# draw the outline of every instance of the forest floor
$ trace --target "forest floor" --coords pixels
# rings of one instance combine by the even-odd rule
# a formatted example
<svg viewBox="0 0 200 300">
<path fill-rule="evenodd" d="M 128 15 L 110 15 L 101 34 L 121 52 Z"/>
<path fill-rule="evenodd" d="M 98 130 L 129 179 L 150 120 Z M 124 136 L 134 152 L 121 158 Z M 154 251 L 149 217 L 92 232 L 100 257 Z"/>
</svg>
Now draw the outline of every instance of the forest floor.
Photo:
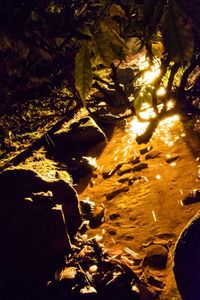
<svg viewBox="0 0 200 300">
<path fill-rule="evenodd" d="M 146 145 L 138 145 L 135 140 L 136 134 L 142 125 L 133 120 L 125 122 L 115 128 L 110 137 L 107 144 L 103 149 L 99 146 L 94 148 L 89 155 L 95 159 L 96 170 L 92 176 L 81 181 L 77 188 L 80 200 L 87 199 L 95 202 L 98 207 L 105 206 L 105 221 L 98 229 L 90 229 L 87 233 L 89 237 L 97 234 L 103 237 L 103 242 L 108 250 L 114 255 L 122 254 L 128 256 L 135 272 L 144 280 L 151 275 L 161 282 L 160 286 L 154 288 L 159 290 L 161 300 L 181 299 L 176 287 L 173 272 L 173 256 L 175 243 L 183 229 L 200 208 L 200 203 L 184 206 L 182 200 L 192 190 L 200 187 L 200 173 L 199 157 L 200 141 L 197 130 L 192 127 L 194 122 L 182 122 L 178 116 L 174 116 L 161 122 L 151 141 Z M 168 249 L 168 262 L 166 268 L 159 269 L 143 266 L 144 258 L 147 252 L 151 249 L 152 245 L 161 245 Z M 148 167 L 131 175 L 130 171 L 122 175 L 117 172 L 105 180 L 105 175 L 112 171 L 121 163 L 130 163 L 131 158 L 140 156 L 140 161 L 147 163 Z M 153 158 L 147 159 L 145 155 L 139 152 L 146 147 L 152 147 L 151 151 Z M 112 197 L 107 196 L 114 191 L 121 191 L 123 190 Z M 130 184 L 130 177 L 140 177 Z M 125 178 L 124 183 L 119 179 Z M 121 168 L 125 169 L 126 164 Z"/>
</svg>

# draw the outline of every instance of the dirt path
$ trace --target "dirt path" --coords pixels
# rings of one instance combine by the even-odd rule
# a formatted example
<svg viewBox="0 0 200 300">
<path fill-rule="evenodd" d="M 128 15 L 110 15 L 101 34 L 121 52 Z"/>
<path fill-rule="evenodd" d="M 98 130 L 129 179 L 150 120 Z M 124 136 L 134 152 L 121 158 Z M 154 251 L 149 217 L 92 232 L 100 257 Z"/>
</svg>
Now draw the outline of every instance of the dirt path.
<svg viewBox="0 0 200 300">
<path fill-rule="evenodd" d="M 161 123 L 150 143 L 146 145 L 137 145 L 134 139 L 137 132 L 141 130 L 140 125 L 133 120 L 115 129 L 114 134 L 100 155 L 96 160 L 97 170 L 84 190 L 80 191 L 80 185 L 78 188 L 80 199 L 89 199 L 93 201 L 98 205 L 101 204 L 105 205 L 106 211 L 106 218 L 105 222 L 100 228 L 91 230 L 87 233 L 90 235 L 98 234 L 103 235 L 103 241 L 107 248 L 115 253 L 122 252 L 127 252 L 127 248 L 133 251 L 129 258 L 135 262 L 141 261 L 151 244 L 163 244 L 169 249 L 168 264 L 165 270 L 159 271 L 150 269 L 146 270 L 140 268 L 141 265 L 134 267 L 140 276 L 145 277 L 147 273 L 153 272 L 154 276 L 159 277 L 164 284 L 161 294 L 160 299 L 181 299 L 177 292 L 173 277 L 172 268 L 172 260 L 174 245 L 180 233 L 188 222 L 200 208 L 200 203 L 196 204 L 184 206 L 181 201 L 192 189 L 200 187 L 200 180 L 198 177 L 198 146 L 198 140 L 191 136 L 191 133 L 186 132 L 178 117 L 174 116 Z M 118 163 L 128 162 L 135 156 L 140 156 L 140 161 L 148 164 L 148 168 L 138 172 L 132 173 L 132 176 L 142 176 L 141 180 L 137 180 L 131 185 L 119 182 L 122 177 L 131 176 L 130 172 L 121 176 L 117 172 L 109 178 L 104 179 L 101 173 L 112 171 Z M 154 151 L 156 158 L 146 159 L 145 154 L 141 155 L 140 150 L 151 145 L 154 150 L 158 150 L 160 153 Z M 127 187 L 128 191 L 120 193 L 110 200 L 105 199 L 107 194 L 123 186 Z M 175 160 L 170 163 L 166 161 L 171 158 Z M 90 155 L 94 157 L 94 150 Z"/>
</svg>

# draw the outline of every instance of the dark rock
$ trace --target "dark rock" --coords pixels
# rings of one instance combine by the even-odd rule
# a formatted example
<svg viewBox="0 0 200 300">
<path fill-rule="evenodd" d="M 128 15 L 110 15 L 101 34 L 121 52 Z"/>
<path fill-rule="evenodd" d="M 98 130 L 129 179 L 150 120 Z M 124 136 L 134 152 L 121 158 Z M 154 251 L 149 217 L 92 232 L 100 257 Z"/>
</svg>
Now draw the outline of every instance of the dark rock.
<svg viewBox="0 0 200 300">
<path fill-rule="evenodd" d="M 164 269 L 166 266 L 168 257 L 168 253 L 167 249 L 163 246 L 159 245 L 151 245 L 149 248 L 147 253 L 144 259 L 144 263 L 143 261 L 144 266 L 147 266 L 159 269 Z"/>
<path fill-rule="evenodd" d="M 110 228 L 106 231 L 111 235 L 116 235 L 117 231 L 117 230 L 113 228 Z"/>
<path fill-rule="evenodd" d="M 116 165 L 115 168 L 109 171 L 104 171 L 102 174 L 103 178 L 105 179 L 109 178 L 117 172 L 125 163 L 120 163 Z"/>
<path fill-rule="evenodd" d="M 148 168 L 148 164 L 146 163 L 139 163 L 135 165 L 132 169 L 133 172 L 140 171 L 146 168 Z"/>
<path fill-rule="evenodd" d="M 63 124 L 61 129 L 54 133 L 51 137 L 54 144 L 54 152 L 62 155 L 63 154 L 70 152 L 74 150 L 78 150 L 86 149 L 99 143 L 106 141 L 106 136 L 93 119 L 89 116 L 81 118 L 77 121 L 76 120 L 71 124 L 67 123 Z"/>
<path fill-rule="evenodd" d="M 93 201 L 87 200 L 81 200 L 79 203 L 82 217 L 87 220 L 89 220 L 89 226 L 92 228 L 96 228 L 100 226 L 105 220 L 105 209 L 104 205 L 96 205 Z"/>
<path fill-rule="evenodd" d="M 160 155 L 160 151 L 156 150 L 151 150 L 150 152 L 145 155 L 145 159 L 152 159 L 158 157 Z"/>
<path fill-rule="evenodd" d="M 132 166 L 131 164 L 124 164 L 120 169 L 118 172 L 118 176 L 119 174 L 120 176 L 127 173 L 131 172 L 133 167 Z"/>
<path fill-rule="evenodd" d="M 73 239 L 74 235 L 82 221 L 78 207 L 78 199 L 75 191 L 68 182 L 56 178 L 52 179 L 42 177 L 37 173 L 31 170 L 19 169 L 9 169 L 0 174 L 0 189 L 1 193 L 0 212 L 0 238 L 1 242 L 0 253 L 0 268 L 2 278 L 9 278 L 9 281 L 6 280 L 4 284 L 0 286 L 0 292 L 6 295 L 10 288 L 17 294 L 16 299 L 24 299 L 20 293 L 25 293 L 25 299 L 32 299 L 26 293 L 30 290 L 36 289 L 52 276 L 52 271 L 55 271 L 55 267 L 60 267 L 60 257 L 64 258 L 64 254 L 71 251 L 71 242 L 69 236 Z"/>
<path fill-rule="evenodd" d="M 171 163 L 175 161 L 179 158 L 179 155 L 177 155 L 167 158 L 165 158 L 165 161 L 170 164 Z"/>
<path fill-rule="evenodd" d="M 115 220 L 120 217 L 120 214 L 118 213 L 114 213 L 110 215 L 110 219 L 113 220 Z"/>
<path fill-rule="evenodd" d="M 191 191 L 182 201 L 183 204 L 186 205 L 192 204 L 195 203 L 200 202 L 200 189 L 195 189 Z"/>
<path fill-rule="evenodd" d="M 132 157 L 129 161 L 129 163 L 134 164 L 136 164 L 140 162 L 140 157 L 139 156 L 136 156 Z"/>
<path fill-rule="evenodd" d="M 92 173 L 94 169 L 95 171 L 97 167 L 90 163 L 90 161 L 89 157 L 88 157 L 82 156 L 84 157 L 75 157 L 67 161 L 67 167 L 66 165 L 67 170 L 71 175 L 75 183 L 79 182 L 82 177 L 93 174 Z"/>
<path fill-rule="evenodd" d="M 106 197 L 107 200 L 112 200 L 113 198 L 121 193 L 127 192 L 129 189 L 129 187 L 128 186 L 125 186 L 121 187 L 107 194 Z"/>
<path fill-rule="evenodd" d="M 174 268 L 173 268 L 178 289 L 180 293 L 183 300 L 198 300 L 200 293 L 200 278 L 199 274 L 200 266 L 200 238 L 199 240 L 200 234 L 200 213 L 198 212 L 197 214 L 185 228 L 181 234 L 176 245 L 174 256 Z"/>
<path fill-rule="evenodd" d="M 153 149 L 153 147 L 151 146 L 147 146 L 149 147 L 146 147 L 140 150 L 140 154 L 142 155 L 145 154 Z"/>
<path fill-rule="evenodd" d="M 118 179 L 118 182 L 123 183 L 128 183 L 128 185 L 134 184 L 133 183 L 137 180 L 141 180 L 142 176 L 134 176 L 130 174 L 128 175 L 127 175 Z"/>
</svg>

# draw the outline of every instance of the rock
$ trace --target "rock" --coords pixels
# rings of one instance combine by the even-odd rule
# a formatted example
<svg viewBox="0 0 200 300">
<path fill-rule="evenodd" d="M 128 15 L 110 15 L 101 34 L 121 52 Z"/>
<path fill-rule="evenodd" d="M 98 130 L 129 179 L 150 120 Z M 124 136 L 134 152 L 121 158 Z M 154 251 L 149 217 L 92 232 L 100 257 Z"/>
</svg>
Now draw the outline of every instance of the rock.
<svg viewBox="0 0 200 300">
<path fill-rule="evenodd" d="M 159 156 L 161 152 L 157 150 L 151 150 L 150 152 L 145 155 L 145 159 L 151 159 L 155 158 Z"/>
<path fill-rule="evenodd" d="M 173 156 L 165 158 L 165 161 L 170 164 L 171 163 L 175 161 L 179 158 L 179 155 L 174 155 L 176 156 Z"/>
<path fill-rule="evenodd" d="M 128 185 L 134 184 L 133 183 L 137 180 L 139 180 L 143 177 L 139 176 L 134 176 L 130 174 L 128 175 L 127 175 L 118 179 L 118 182 L 123 183 L 128 183 Z"/>
<path fill-rule="evenodd" d="M 79 203 L 82 217 L 85 219 L 89 220 L 89 226 L 92 228 L 96 228 L 100 226 L 105 220 L 105 209 L 104 205 L 99 205 L 97 206 L 93 201 L 87 200 L 81 200 Z"/>
<path fill-rule="evenodd" d="M 148 164 L 146 163 L 139 163 L 135 165 L 132 169 L 133 172 L 140 171 L 146 168 L 148 168 Z"/>
<path fill-rule="evenodd" d="M 110 228 L 106 231 L 111 235 L 116 235 L 117 231 L 117 230 L 113 228 Z"/>
<path fill-rule="evenodd" d="M 93 170 L 96 170 L 96 166 L 94 165 L 90 162 L 89 157 L 75 157 L 73 158 L 68 160 L 67 163 L 67 170 L 71 175 L 75 183 L 79 182 L 81 178 L 90 174 L 92 174 Z"/>
<path fill-rule="evenodd" d="M 198 212 L 194 218 L 189 223 L 185 228 L 181 234 L 178 240 L 175 248 L 174 257 L 174 266 L 173 268 L 178 289 L 181 295 L 182 299 L 187 300 L 198 300 L 200 293 L 200 278 L 199 274 L 200 266 L 200 238 L 199 240 L 200 234 L 200 212 Z"/>
<path fill-rule="evenodd" d="M 107 200 L 112 200 L 113 198 L 121 193 L 127 192 L 129 189 L 129 187 L 128 186 L 125 186 L 121 187 L 107 194 L 106 197 Z"/>
<path fill-rule="evenodd" d="M 118 176 L 119 174 L 120 176 L 127 173 L 131 172 L 133 167 L 132 166 L 131 164 L 124 164 L 120 169 L 118 172 Z"/>
<path fill-rule="evenodd" d="M 164 246 L 160 245 L 150 245 L 147 253 L 144 259 L 144 263 L 143 261 L 144 266 L 147 266 L 152 267 L 158 269 L 163 269 L 166 267 L 168 256 L 168 252 L 166 248 Z"/>
<path fill-rule="evenodd" d="M 140 162 L 140 157 L 139 156 L 136 156 L 132 157 L 129 161 L 129 163 L 134 164 L 136 164 Z"/>
<path fill-rule="evenodd" d="M 118 213 L 114 213 L 110 215 L 110 219 L 113 220 L 115 220 L 120 217 L 120 214 Z"/>
<path fill-rule="evenodd" d="M 145 154 L 153 149 L 153 147 L 151 146 L 147 146 L 149 147 L 146 147 L 140 150 L 140 154 L 142 155 Z"/>
<path fill-rule="evenodd" d="M 195 203 L 200 202 L 200 189 L 195 189 L 191 191 L 182 201 L 183 204 L 186 205 L 192 204 Z"/>
<path fill-rule="evenodd" d="M 7 170 L 0 174 L 0 190 L 1 194 L 0 211 L 0 238 L 1 242 L 0 253 L 0 258 L 1 278 L 10 278 L 5 280 L 6 287 L 4 284 L 0 286 L 0 293 L 7 295 L 9 289 L 13 291 L 15 299 L 24 299 L 20 293 L 23 292 L 27 299 L 33 299 L 25 294 L 30 290 L 36 289 L 51 277 L 56 268 L 60 267 L 64 258 L 64 254 L 71 252 L 71 242 L 69 235 L 72 239 L 82 221 L 79 211 L 77 194 L 68 182 L 56 178 L 48 179 L 31 170 L 15 168 Z M 7 299 L 6 296 L 1 299 Z"/>
<path fill-rule="evenodd" d="M 109 178 L 117 172 L 125 163 L 120 163 L 116 165 L 115 168 L 109 171 L 104 171 L 102 174 L 103 178 L 105 179 Z"/>
<path fill-rule="evenodd" d="M 86 116 L 77 120 L 75 118 L 73 123 L 69 124 L 70 123 L 64 123 L 61 128 L 61 129 L 54 133 L 51 137 L 54 144 L 54 148 L 53 151 L 61 156 L 66 154 L 75 150 L 84 150 L 99 143 L 106 141 L 106 136 L 96 123 L 90 116 Z"/>
</svg>

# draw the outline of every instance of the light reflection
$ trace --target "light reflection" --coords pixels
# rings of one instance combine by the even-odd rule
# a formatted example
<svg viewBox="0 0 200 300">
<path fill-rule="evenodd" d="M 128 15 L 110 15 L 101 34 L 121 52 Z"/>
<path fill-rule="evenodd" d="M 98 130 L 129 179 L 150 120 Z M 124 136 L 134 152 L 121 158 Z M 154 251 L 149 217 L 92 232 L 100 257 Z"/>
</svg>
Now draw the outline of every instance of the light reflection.
<svg viewBox="0 0 200 300">
<path fill-rule="evenodd" d="M 153 211 L 152 209 L 152 213 L 154 221 L 157 222 L 157 218 L 156 217 L 154 209 Z"/>
<path fill-rule="evenodd" d="M 166 89 L 164 87 L 160 87 L 157 91 L 156 95 L 157 93 L 157 96 L 164 96 L 166 93 Z"/>
<path fill-rule="evenodd" d="M 161 179 L 161 175 L 158 174 L 154 177 L 158 180 L 160 180 Z"/>
</svg>

